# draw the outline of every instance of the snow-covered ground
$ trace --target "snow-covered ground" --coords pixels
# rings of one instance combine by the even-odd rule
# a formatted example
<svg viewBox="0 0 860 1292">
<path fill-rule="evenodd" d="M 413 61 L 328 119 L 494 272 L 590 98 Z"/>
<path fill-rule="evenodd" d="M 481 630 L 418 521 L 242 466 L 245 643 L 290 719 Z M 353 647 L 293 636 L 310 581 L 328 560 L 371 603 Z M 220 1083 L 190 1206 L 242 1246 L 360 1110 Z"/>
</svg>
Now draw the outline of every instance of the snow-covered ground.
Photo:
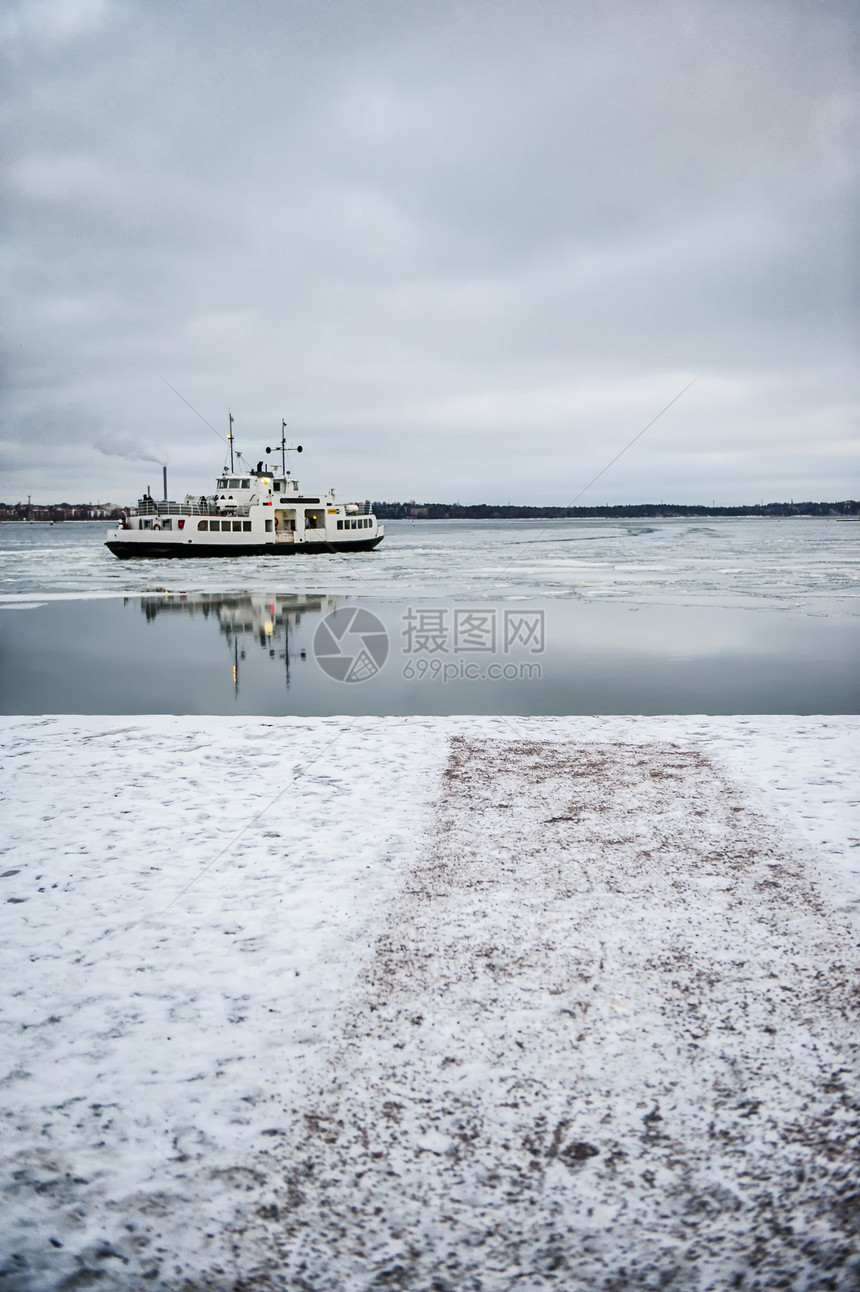
<svg viewBox="0 0 860 1292">
<path fill-rule="evenodd" d="M 849 1012 L 860 908 L 860 719 L 791 717 L 278 719 L 58 718 L 2 720 L 5 790 L 2 874 L 2 1174 L 0 1289 L 13 1292 L 82 1287 L 360 1289 L 704 1288 L 856 1288 L 860 1271 L 847 1153 L 858 1072 Z"/>
</svg>

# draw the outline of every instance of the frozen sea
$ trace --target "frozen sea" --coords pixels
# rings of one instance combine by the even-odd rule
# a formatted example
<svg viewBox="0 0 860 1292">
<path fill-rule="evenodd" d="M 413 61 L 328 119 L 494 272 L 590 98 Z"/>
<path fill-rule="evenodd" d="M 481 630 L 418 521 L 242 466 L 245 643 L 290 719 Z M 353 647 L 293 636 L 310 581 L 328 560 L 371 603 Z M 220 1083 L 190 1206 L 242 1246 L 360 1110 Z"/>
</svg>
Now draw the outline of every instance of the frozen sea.
<svg viewBox="0 0 860 1292">
<path fill-rule="evenodd" d="M 857 612 L 860 593 L 860 522 L 798 517 L 794 519 L 719 519 L 444 521 L 387 521 L 385 542 L 369 554 L 178 561 L 117 561 L 103 545 L 108 529 L 103 522 L 0 525 L 1 598 L 55 595 L 100 596 L 147 593 L 158 590 L 320 593 L 345 597 L 559 598 L 661 604 L 739 606 L 826 613 L 826 603 L 833 598 Z"/>
<path fill-rule="evenodd" d="M 185 713 L 243 715 L 409 714 L 854 713 L 860 710 L 860 524 L 832 519 L 672 520 L 639 521 L 388 522 L 383 545 L 374 552 L 342 555 L 120 562 L 104 547 L 104 523 L 1 526 L 0 645 L 3 655 L 0 713 Z M 360 607 L 366 624 L 376 622 L 385 657 L 359 659 L 364 637 L 359 635 L 348 682 L 320 665 L 320 623 L 334 613 L 344 619 Z"/>
</svg>

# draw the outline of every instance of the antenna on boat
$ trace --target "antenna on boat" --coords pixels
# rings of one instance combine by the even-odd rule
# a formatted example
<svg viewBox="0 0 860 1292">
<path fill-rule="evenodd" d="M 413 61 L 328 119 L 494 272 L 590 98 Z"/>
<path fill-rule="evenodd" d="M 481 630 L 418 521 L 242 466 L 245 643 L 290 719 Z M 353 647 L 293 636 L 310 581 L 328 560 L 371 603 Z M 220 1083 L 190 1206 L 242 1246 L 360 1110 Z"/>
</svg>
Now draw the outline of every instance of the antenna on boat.
<svg viewBox="0 0 860 1292">
<path fill-rule="evenodd" d="M 234 420 L 232 413 L 228 408 L 229 426 L 228 437 L 227 437 L 230 450 L 230 468 L 232 474 L 234 471 L 233 424 Z"/>
<path fill-rule="evenodd" d="M 286 445 L 286 438 L 285 434 L 287 423 L 282 417 L 281 429 L 282 435 L 280 445 L 282 460 L 282 475 L 287 476 L 285 455 L 287 451 L 294 451 L 300 453 L 304 450 L 301 445 L 296 446 L 292 446 L 288 449 Z M 268 445 L 265 452 L 268 454 L 272 452 L 272 448 Z"/>
</svg>

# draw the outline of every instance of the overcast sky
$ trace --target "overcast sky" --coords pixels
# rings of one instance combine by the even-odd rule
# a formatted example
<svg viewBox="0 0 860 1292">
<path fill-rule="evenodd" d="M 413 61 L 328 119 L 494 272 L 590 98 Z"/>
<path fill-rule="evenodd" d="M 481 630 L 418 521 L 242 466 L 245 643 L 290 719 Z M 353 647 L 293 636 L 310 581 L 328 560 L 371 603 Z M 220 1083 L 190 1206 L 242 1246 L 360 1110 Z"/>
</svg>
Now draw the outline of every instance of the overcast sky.
<svg viewBox="0 0 860 1292">
<path fill-rule="evenodd" d="M 286 417 L 293 442 L 302 443 L 301 483 L 358 498 L 566 503 L 695 376 L 694 384 L 582 500 L 737 502 L 858 497 L 857 251 L 858 81 L 857 5 L 826 0 L 271 0 L 7 0 L 2 37 L 6 90 L 5 361 L 0 499 L 131 501 L 169 465 L 172 497 L 210 489 L 224 450 L 201 416 L 223 434 L 232 407 L 238 447 L 255 463 Z"/>
</svg>

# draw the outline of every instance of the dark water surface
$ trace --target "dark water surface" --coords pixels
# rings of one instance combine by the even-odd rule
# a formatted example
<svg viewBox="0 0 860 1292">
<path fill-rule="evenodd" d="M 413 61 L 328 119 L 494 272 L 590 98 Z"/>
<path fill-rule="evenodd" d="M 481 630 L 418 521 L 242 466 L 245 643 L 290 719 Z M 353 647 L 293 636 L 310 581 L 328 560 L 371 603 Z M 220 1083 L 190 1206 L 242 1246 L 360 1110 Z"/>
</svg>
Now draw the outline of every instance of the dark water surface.
<svg viewBox="0 0 860 1292">
<path fill-rule="evenodd" d="M 558 600 L 464 604 L 443 599 L 399 601 L 296 594 L 258 595 L 191 593 L 64 601 L 0 609 L 0 711 L 7 714 L 73 713 L 130 714 L 134 713 L 303 715 L 352 714 L 724 714 L 741 713 L 846 714 L 860 712 L 860 619 L 843 614 L 717 607 L 640 605 Z M 319 625 L 334 612 L 331 633 Z"/>
</svg>

